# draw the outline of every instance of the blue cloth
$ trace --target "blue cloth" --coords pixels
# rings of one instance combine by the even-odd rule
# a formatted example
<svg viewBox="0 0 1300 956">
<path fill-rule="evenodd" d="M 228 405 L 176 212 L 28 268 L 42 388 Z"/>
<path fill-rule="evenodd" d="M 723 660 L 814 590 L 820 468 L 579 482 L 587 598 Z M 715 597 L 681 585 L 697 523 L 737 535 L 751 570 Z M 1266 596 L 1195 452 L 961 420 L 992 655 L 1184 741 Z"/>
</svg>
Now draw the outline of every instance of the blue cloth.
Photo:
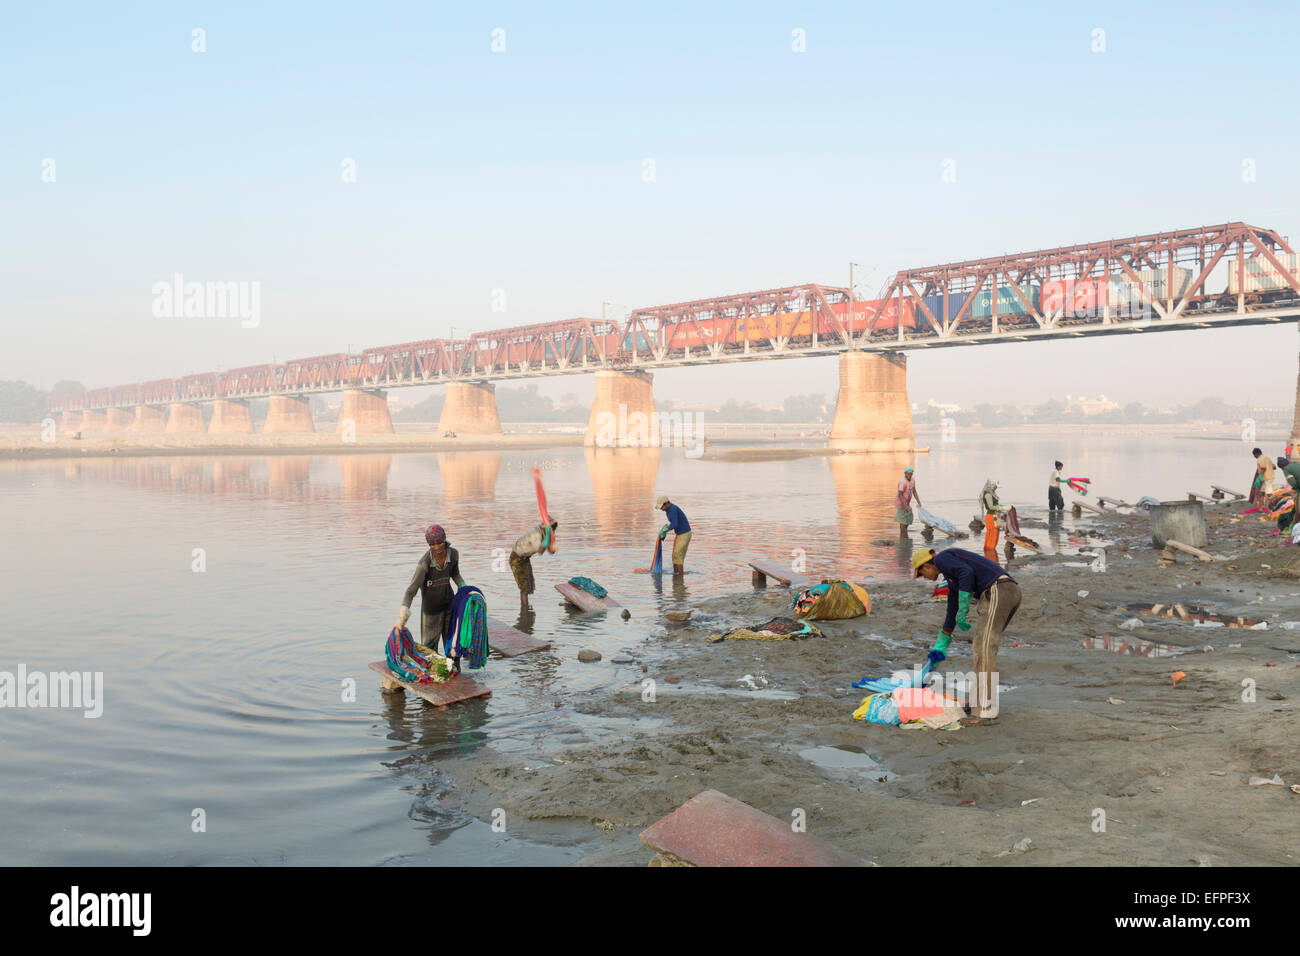
<svg viewBox="0 0 1300 956">
<path fill-rule="evenodd" d="M 670 502 L 665 510 L 666 519 L 672 531 L 676 534 L 683 534 L 691 531 L 691 527 L 686 517 L 680 508 L 674 504 Z"/>
<path fill-rule="evenodd" d="M 486 621 L 486 605 L 484 595 L 477 587 L 466 585 L 459 588 L 455 594 L 448 614 L 443 637 L 444 655 L 450 658 L 463 658 L 471 669 L 482 668 L 490 651 Z M 468 646 L 463 645 L 459 640 L 465 615 L 470 616 L 472 637 Z"/>
<path fill-rule="evenodd" d="M 606 598 L 608 593 L 606 589 L 588 577 L 582 576 L 574 576 L 569 581 L 570 584 L 592 595 L 598 599 L 602 599 Z"/>
<path fill-rule="evenodd" d="M 955 626 L 959 603 L 959 592 L 967 591 L 977 598 L 989 589 L 998 578 L 1008 574 L 1006 570 L 994 562 L 982 556 L 963 549 L 950 548 L 936 553 L 932 560 L 949 584 L 946 615 L 943 627 L 944 631 L 951 631 Z"/>
</svg>

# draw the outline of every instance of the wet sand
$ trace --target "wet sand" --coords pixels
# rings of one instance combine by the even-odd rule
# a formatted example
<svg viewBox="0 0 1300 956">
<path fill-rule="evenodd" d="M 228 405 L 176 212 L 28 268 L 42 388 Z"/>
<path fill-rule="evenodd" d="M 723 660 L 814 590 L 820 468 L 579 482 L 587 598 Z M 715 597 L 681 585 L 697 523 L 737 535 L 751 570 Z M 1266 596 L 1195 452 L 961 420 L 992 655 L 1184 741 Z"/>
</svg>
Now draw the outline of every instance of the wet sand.
<svg viewBox="0 0 1300 956">
<path fill-rule="evenodd" d="M 606 842 L 582 859 L 588 865 L 645 865 L 653 854 L 638 842 L 638 832 L 704 789 L 716 788 L 781 820 L 803 809 L 809 833 L 879 865 L 1292 865 L 1300 853 L 1300 796 L 1281 786 L 1249 786 L 1249 777 L 1280 775 L 1288 785 L 1300 782 L 1295 699 L 1300 692 L 1300 632 L 1279 625 L 1300 619 L 1300 549 L 1280 548 L 1269 523 L 1230 520 L 1240 507 L 1206 507 L 1214 565 L 1183 559 L 1175 568 L 1159 569 L 1146 514 L 1099 517 L 1091 524 L 1109 540 L 1105 573 L 1075 566 L 1081 555 L 1018 557 L 1009 566 L 1024 591 L 1023 605 L 1002 639 L 1000 716 L 995 722 L 954 732 L 907 730 L 850 719 L 865 692 L 850 688 L 851 681 L 921 664 L 943 619 L 943 604 L 928 601 L 928 582 L 868 582 L 874 612 L 856 620 L 818 623 L 826 636 L 803 641 L 705 643 L 707 638 L 738 624 L 789 614 L 790 591 L 773 588 L 699 602 L 692 624 L 657 626 L 626 665 L 607 660 L 585 667 L 616 668 L 623 690 L 589 692 L 576 703 L 579 713 L 626 719 L 628 731 L 617 739 L 589 736 L 576 727 L 540 756 L 483 751 L 456 769 L 458 794 L 481 820 L 503 807 L 523 836 L 571 820 L 593 825 Z M 1116 606 L 1134 602 L 1191 604 L 1265 620 L 1267 630 L 1195 627 L 1185 622 L 1148 619 L 1131 632 L 1118 626 L 1133 615 Z M 1082 648 L 1080 639 L 1101 635 L 1157 641 L 1186 649 L 1175 657 L 1141 658 Z M 970 670 L 970 644 L 954 641 L 944 669 Z M 643 702 L 641 681 L 655 678 L 655 699 Z M 1043 524 L 1024 522 L 1026 535 L 1047 538 Z M 1255 683 L 1255 702 L 1243 702 L 1243 681 Z"/>
</svg>

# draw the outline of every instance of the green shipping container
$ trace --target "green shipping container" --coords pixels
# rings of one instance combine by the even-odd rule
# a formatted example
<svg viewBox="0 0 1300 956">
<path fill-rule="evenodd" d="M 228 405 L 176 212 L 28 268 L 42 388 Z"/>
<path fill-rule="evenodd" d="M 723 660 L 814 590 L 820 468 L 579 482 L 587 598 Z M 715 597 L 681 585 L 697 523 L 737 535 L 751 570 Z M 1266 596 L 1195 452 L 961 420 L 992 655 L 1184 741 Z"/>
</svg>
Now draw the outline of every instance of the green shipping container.
<svg viewBox="0 0 1300 956">
<path fill-rule="evenodd" d="M 999 286 L 997 302 L 998 315 L 1025 314 L 1029 311 L 1010 285 Z M 973 318 L 986 318 L 992 316 L 992 291 L 985 289 L 976 294 L 970 312 Z M 1040 290 L 1038 286 L 1027 283 L 1020 286 L 1020 292 L 1036 309 L 1040 309 Z"/>
</svg>

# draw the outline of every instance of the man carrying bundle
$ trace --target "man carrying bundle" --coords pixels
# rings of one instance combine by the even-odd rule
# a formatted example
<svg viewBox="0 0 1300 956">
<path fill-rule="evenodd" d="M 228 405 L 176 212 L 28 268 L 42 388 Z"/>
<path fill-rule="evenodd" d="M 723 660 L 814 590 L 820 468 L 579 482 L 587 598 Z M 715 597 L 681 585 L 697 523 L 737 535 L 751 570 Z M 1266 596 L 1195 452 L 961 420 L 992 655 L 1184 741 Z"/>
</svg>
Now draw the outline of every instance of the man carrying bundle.
<svg viewBox="0 0 1300 956">
<path fill-rule="evenodd" d="M 421 595 L 421 644 L 436 650 L 440 639 L 443 635 L 453 597 L 452 582 L 459 588 L 466 585 L 459 571 L 459 555 L 456 549 L 448 545 L 444 529 L 438 525 L 430 525 L 424 536 L 430 548 L 421 558 L 403 597 L 396 626 L 399 631 L 406 625 L 415 593 L 419 591 Z"/>
<path fill-rule="evenodd" d="M 1001 566 L 984 557 L 962 549 L 952 548 L 937 553 L 934 548 L 922 548 L 913 555 L 914 576 L 934 581 L 942 574 L 949 585 L 945 620 L 929 658 L 936 665 L 945 659 L 954 626 L 963 631 L 970 630 L 967 616 L 972 599 L 977 601 L 978 629 L 973 641 L 975 680 L 969 691 L 966 706 L 968 717 L 962 720 L 962 724 L 975 724 L 996 718 L 998 713 L 997 692 L 997 651 L 1001 635 L 1020 605 L 1022 596 L 1018 585 Z"/>
</svg>

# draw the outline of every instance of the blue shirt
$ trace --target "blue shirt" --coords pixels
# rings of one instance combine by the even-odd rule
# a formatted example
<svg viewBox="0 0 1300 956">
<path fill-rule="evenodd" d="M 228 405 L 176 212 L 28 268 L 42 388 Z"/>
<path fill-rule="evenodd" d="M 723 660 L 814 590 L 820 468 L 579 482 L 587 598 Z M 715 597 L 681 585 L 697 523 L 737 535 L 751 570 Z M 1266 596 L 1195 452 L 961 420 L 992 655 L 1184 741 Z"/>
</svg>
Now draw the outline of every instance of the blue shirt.
<svg viewBox="0 0 1300 956">
<path fill-rule="evenodd" d="M 1006 570 L 994 562 L 978 554 L 958 548 L 950 548 L 936 553 L 932 560 L 948 582 L 949 588 L 944 630 L 951 631 L 955 624 L 960 592 L 965 590 L 977 598 L 989 589 L 997 579 L 1007 574 Z"/>
<path fill-rule="evenodd" d="M 670 502 L 665 510 L 666 519 L 672 531 L 676 534 L 681 534 L 691 532 L 691 527 L 686 517 L 680 508 L 674 504 Z"/>
</svg>

